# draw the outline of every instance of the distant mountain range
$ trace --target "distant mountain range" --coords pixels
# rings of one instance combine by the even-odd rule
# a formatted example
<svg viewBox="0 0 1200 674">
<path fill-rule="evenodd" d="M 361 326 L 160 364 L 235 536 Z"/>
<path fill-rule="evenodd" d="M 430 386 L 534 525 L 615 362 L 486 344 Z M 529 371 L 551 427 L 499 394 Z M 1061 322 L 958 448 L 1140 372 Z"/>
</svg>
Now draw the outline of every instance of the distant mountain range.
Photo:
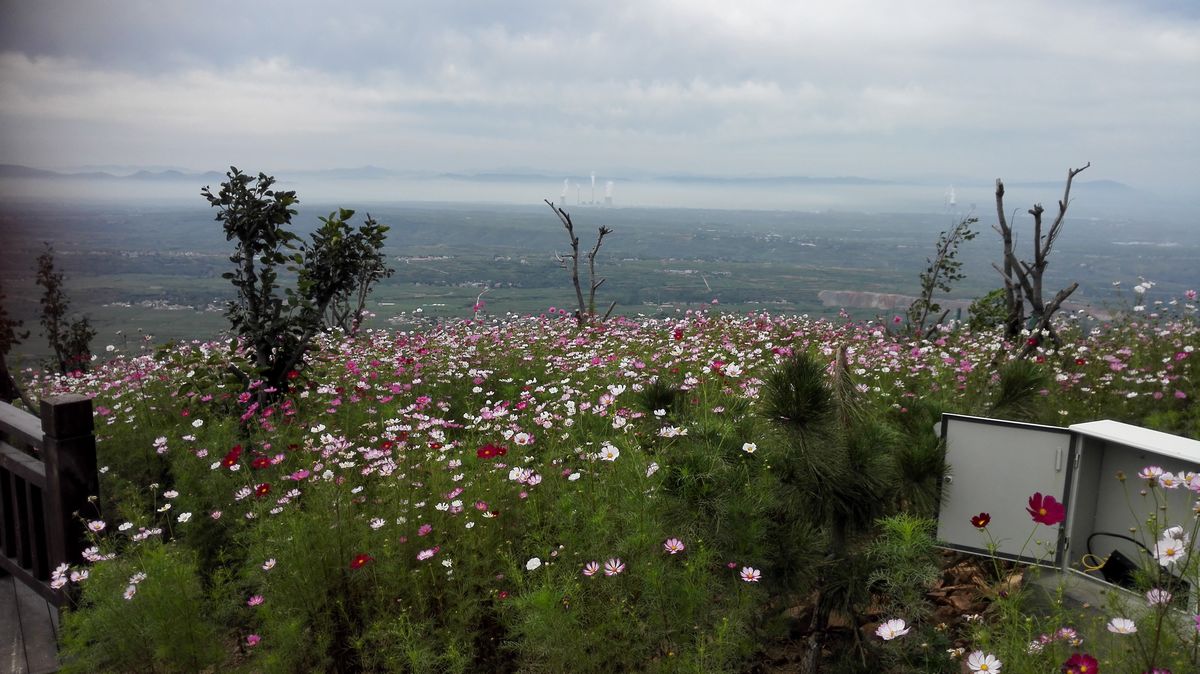
<svg viewBox="0 0 1200 674">
<path fill-rule="evenodd" d="M 140 170 L 127 175 L 119 175 L 102 171 L 73 172 L 69 173 L 39 169 L 21 165 L 0 164 L 0 178 L 32 178 L 86 180 L 121 180 L 144 181 L 211 181 L 225 178 L 224 174 L 213 171 L 202 173 L 188 173 L 174 169 L 170 169 L 158 171 Z"/>
<path fill-rule="evenodd" d="M 376 180 L 390 178 L 421 179 L 442 179 L 478 182 L 557 182 L 566 178 L 573 182 L 590 181 L 590 176 L 565 175 L 531 169 L 510 169 L 497 171 L 432 173 L 394 170 L 369 165 L 361 167 L 289 171 L 275 173 L 283 182 L 300 179 L 349 180 Z M 702 185 L 753 186 L 762 187 L 810 185 L 872 186 L 932 184 L 928 181 L 896 181 L 853 176 L 722 176 L 691 174 L 667 174 L 632 177 L 605 175 L 601 180 L 661 182 Z M 218 183 L 226 177 L 224 173 L 216 171 L 194 172 L 172 168 L 155 170 L 141 169 L 126 174 L 119 169 L 136 169 L 136 167 L 102 167 L 109 170 L 83 170 L 75 172 L 54 171 L 13 164 L 0 164 L 0 178 L 32 178 L 51 179 Z M 1076 182 L 1078 188 L 1090 191 L 1112 193 L 1134 193 L 1136 189 L 1126 184 L 1110 180 Z M 1006 182 L 1009 187 L 1061 189 L 1064 184 L 1060 181 Z M 974 181 L 961 181 L 960 186 L 972 185 Z"/>
</svg>

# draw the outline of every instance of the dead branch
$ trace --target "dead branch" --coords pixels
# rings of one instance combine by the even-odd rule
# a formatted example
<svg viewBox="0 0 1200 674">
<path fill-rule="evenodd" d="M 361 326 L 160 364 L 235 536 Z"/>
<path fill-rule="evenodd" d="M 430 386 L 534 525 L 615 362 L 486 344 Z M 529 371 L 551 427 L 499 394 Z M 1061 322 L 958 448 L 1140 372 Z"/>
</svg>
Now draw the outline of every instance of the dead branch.
<svg viewBox="0 0 1200 674">
<path fill-rule="evenodd" d="M 1078 287 L 1077 282 L 1059 291 L 1049 303 L 1045 302 L 1043 281 L 1049 255 L 1062 231 L 1066 212 L 1070 202 L 1070 192 L 1074 177 L 1091 166 L 1089 162 L 1079 169 L 1069 168 L 1062 199 L 1058 201 L 1058 213 L 1048 229 L 1044 231 L 1043 216 L 1045 210 L 1039 202 L 1027 211 L 1034 220 L 1033 262 L 1018 259 L 1015 250 L 1015 236 L 1005 212 L 1003 200 L 1005 192 L 1001 179 L 996 181 L 996 199 L 998 223 L 994 228 L 1001 235 L 1004 247 L 1003 256 L 1003 268 L 993 264 L 1003 278 L 1008 315 L 1006 323 L 1006 338 L 1016 338 L 1027 323 L 1032 323 L 1032 336 L 1021 349 L 1020 356 L 1025 358 L 1037 347 L 1044 332 L 1058 345 L 1059 340 L 1050 320 L 1062 304 Z"/>
<path fill-rule="evenodd" d="M 595 319 L 596 315 L 595 304 L 596 292 L 606 279 L 595 280 L 595 259 L 606 235 L 613 233 L 609 227 L 599 226 L 597 239 L 591 250 L 586 253 L 589 292 L 585 304 L 579 273 L 579 240 L 574 231 L 571 216 L 564 210 L 555 206 L 553 202 L 544 200 L 555 213 L 568 233 L 572 252 L 568 255 L 554 254 L 563 268 L 567 268 L 567 259 L 571 262 L 569 269 L 576 295 L 578 308 L 575 313 L 578 323 L 582 325 Z M 609 317 L 607 312 L 603 318 Z M 608 310 L 611 314 L 612 307 Z"/>
<path fill-rule="evenodd" d="M 557 207 L 548 200 L 544 200 L 561 221 L 568 234 L 572 251 L 570 256 L 571 264 L 570 272 L 578 304 L 577 320 L 581 325 L 585 320 L 584 315 L 585 309 L 584 300 L 579 278 L 579 238 L 574 234 L 572 218 L 566 211 Z"/>
</svg>

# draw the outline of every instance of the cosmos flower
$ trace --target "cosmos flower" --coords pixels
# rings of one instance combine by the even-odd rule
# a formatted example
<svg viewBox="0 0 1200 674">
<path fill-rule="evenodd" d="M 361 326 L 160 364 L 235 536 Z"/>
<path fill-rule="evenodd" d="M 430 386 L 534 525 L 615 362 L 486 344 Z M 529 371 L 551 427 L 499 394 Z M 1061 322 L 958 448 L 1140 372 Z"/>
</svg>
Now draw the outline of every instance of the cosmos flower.
<svg viewBox="0 0 1200 674">
<path fill-rule="evenodd" d="M 358 569 L 373 561 L 373 557 L 367 554 L 363 553 L 355 556 L 349 565 L 351 569 Z"/>
<path fill-rule="evenodd" d="M 1029 498 L 1027 510 L 1035 522 L 1049 526 L 1061 523 L 1065 518 L 1065 507 L 1049 494 L 1044 496 L 1038 491 Z"/>
<path fill-rule="evenodd" d="M 1001 671 L 1002 662 L 991 654 L 986 654 L 982 651 L 977 650 L 971 653 L 967 659 L 967 665 L 972 672 L 986 672 L 990 674 Z"/>
<path fill-rule="evenodd" d="M 477 457 L 481 459 L 490 459 L 506 455 L 508 450 L 505 447 L 489 443 L 479 447 L 476 451 Z"/>
<path fill-rule="evenodd" d="M 606 576 L 614 576 L 622 573 L 625 569 L 625 564 L 618 558 L 611 558 L 605 562 L 604 569 Z"/>
<path fill-rule="evenodd" d="M 982 512 L 977 515 L 971 517 L 971 524 L 978 529 L 984 529 L 989 525 L 991 518 L 990 513 Z"/>
<path fill-rule="evenodd" d="M 759 582 L 762 576 L 761 571 L 748 566 L 742 568 L 739 575 L 742 580 L 746 582 Z"/>
<path fill-rule="evenodd" d="M 1108 631 L 1118 634 L 1132 634 L 1137 632 L 1136 623 L 1130 619 L 1119 617 L 1114 617 L 1107 625 Z"/>
<path fill-rule="evenodd" d="M 683 551 L 686 547 L 682 541 L 676 538 L 670 538 L 664 542 L 663 546 L 665 551 L 673 555 Z"/>
<path fill-rule="evenodd" d="M 1173 596 L 1170 592 L 1160 588 L 1155 588 L 1148 591 L 1145 596 L 1149 605 L 1152 606 L 1163 605 L 1167 604 L 1172 600 Z"/>
<path fill-rule="evenodd" d="M 600 564 L 596 561 L 589 561 L 584 567 L 582 571 L 583 575 L 590 577 L 595 575 L 600 569 Z"/>
<path fill-rule="evenodd" d="M 1062 670 L 1063 674 L 1098 674 L 1100 670 L 1098 662 L 1096 658 L 1088 654 L 1078 652 L 1073 654 L 1062 664 Z"/>
<path fill-rule="evenodd" d="M 896 618 L 888 620 L 883 623 L 876 629 L 875 634 L 887 642 L 906 634 L 911 630 L 903 619 Z"/>
</svg>

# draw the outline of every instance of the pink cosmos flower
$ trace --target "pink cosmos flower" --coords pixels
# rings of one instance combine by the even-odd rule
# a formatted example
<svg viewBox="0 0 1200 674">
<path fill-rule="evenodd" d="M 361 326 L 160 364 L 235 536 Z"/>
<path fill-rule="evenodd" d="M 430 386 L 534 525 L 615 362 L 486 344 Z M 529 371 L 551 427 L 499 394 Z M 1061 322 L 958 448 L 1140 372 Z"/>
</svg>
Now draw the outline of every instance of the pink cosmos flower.
<svg viewBox="0 0 1200 674">
<path fill-rule="evenodd" d="M 584 567 L 582 571 L 583 575 L 590 577 L 595 575 L 600 569 L 600 564 L 596 561 L 589 561 Z"/>
<path fill-rule="evenodd" d="M 248 599 L 247 604 L 249 606 L 258 606 L 264 604 L 264 597 L 261 595 L 253 595 Z"/>
<path fill-rule="evenodd" d="M 1173 596 L 1170 592 L 1160 588 L 1155 588 L 1148 591 L 1145 596 L 1149 605 L 1152 606 L 1163 605 L 1167 604 L 1172 600 Z"/>
<path fill-rule="evenodd" d="M 246 637 L 246 642 L 248 646 L 253 647 L 257 645 L 261 642 L 261 637 L 257 634 L 251 634 Z"/>
<path fill-rule="evenodd" d="M 605 576 L 614 576 L 622 573 L 625 569 L 625 564 L 618 558 L 612 558 L 607 560 L 604 566 Z"/>
<path fill-rule="evenodd" d="M 671 538 L 664 542 L 664 550 L 673 555 L 683 551 L 686 547 L 683 542 L 676 538 Z"/>
<path fill-rule="evenodd" d="M 1157 481 L 1158 477 L 1162 475 L 1164 472 L 1162 468 L 1157 466 L 1146 466 L 1138 473 L 1138 477 L 1142 479 Z"/>
<path fill-rule="evenodd" d="M 746 582 L 759 582 L 762 576 L 761 571 L 750 567 L 743 567 L 740 572 L 739 575 L 742 580 Z"/>
</svg>

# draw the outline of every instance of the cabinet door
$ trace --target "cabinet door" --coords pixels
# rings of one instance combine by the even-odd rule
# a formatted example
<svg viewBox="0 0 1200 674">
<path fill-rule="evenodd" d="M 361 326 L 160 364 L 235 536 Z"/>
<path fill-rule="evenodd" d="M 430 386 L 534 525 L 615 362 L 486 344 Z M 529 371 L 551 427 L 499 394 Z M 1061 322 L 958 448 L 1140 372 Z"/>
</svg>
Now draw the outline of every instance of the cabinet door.
<svg viewBox="0 0 1200 674">
<path fill-rule="evenodd" d="M 1061 564 L 1064 537 L 1063 524 L 1048 526 L 1036 524 L 1026 509 L 1030 497 L 1035 493 L 1052 496 L 1070 510 L 1068 486 L 1072 469 L 1072 433 L 1067 429 L 1017 422 L 947 414 L 942 417 L 942 436 L 946 446 L 947 475 L 943 483 L 939 511 L 938 538 L 949 547 L 969 552 L 986 553 L 989 545 L 987 535 L 972 525 L 971 518 L 985 511 L 992 516 L 987 531 L 995 543 L 997 555 L 1005 558 L 1057 566 Z"/>
</svg>

